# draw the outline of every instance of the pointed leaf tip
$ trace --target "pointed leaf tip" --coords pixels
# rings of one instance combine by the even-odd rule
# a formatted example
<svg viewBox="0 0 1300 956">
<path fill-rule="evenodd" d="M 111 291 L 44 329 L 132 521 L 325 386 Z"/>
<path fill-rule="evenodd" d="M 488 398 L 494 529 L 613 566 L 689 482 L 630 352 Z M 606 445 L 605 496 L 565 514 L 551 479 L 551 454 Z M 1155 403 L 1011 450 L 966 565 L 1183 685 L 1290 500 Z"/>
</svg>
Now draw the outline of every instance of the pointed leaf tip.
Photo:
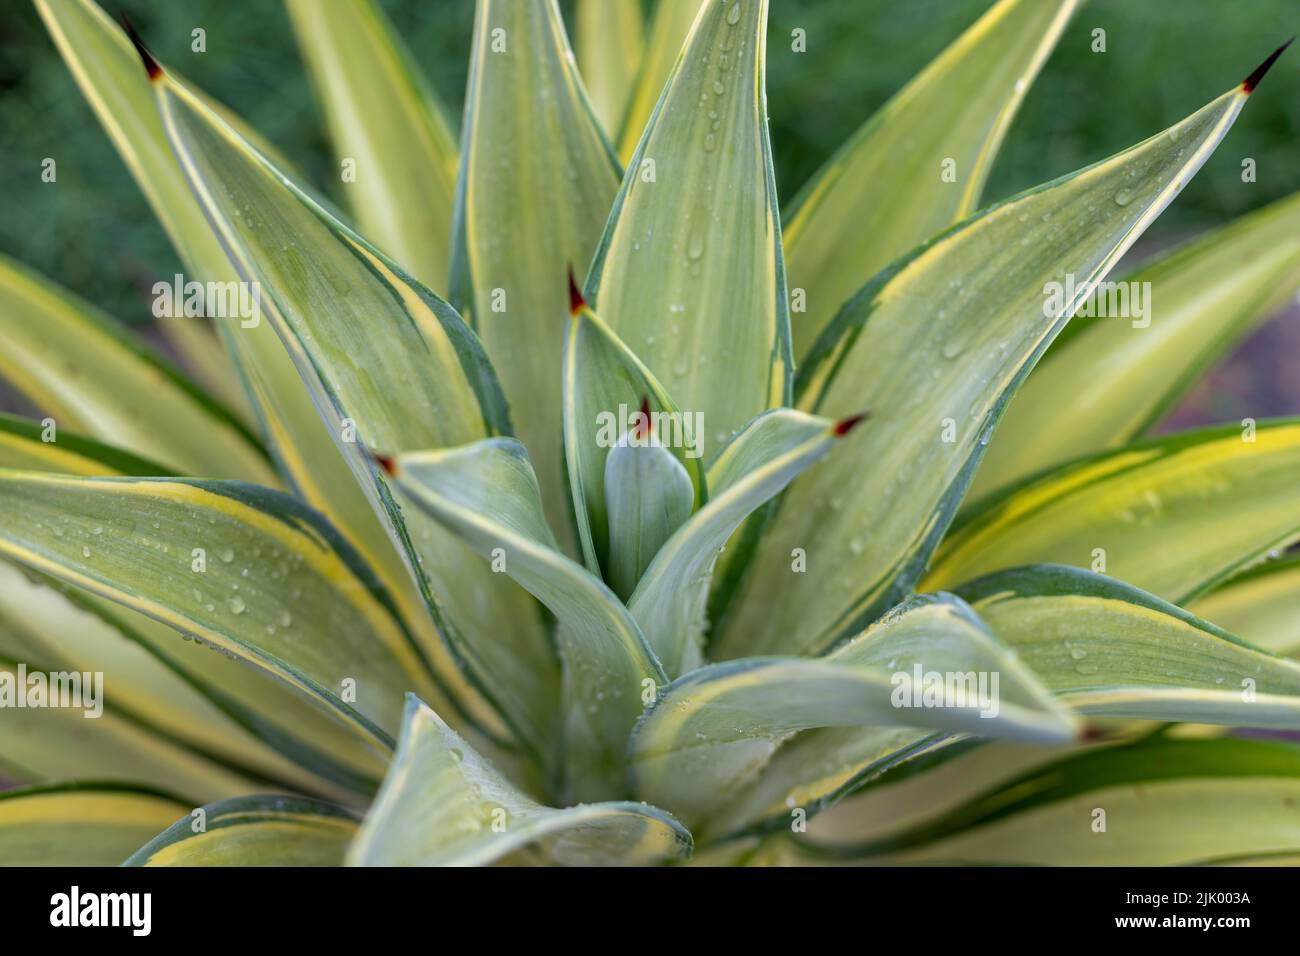
<svg viewBox="0 0 1300 956">
<path fill-rule="evenodd" d="M 1295 40 L 1294 36 L 1278 48 L 1257 67 L 1242 83 L 1242 91 L 1248 95 L 1253 92 L 1259 83 L 1275 62 L 1282 54 Z"/>
<path fill-rule="evenodd" d="M 571 315 L 576 315 L 586 306 L 586 302 L 578 285 L 577 285 L 571 264 L 568 269 L 568 278 L 570 310 Z"/>
<path fill-rule="evenodd" d="M 140 57 L 148 76 L 151 81 L 155 80 L 162 75 L 162 68 L 147 48 L 126 14 L 122 13 L 119 18 L 136 51 Z"/>
<path fill-rule="evenodd" d="M 1085 723 L 1080 728 L 1076 736 L 1077 740 L 1083 743 L 1100 743 L 1117 741 L 1123 736 L 1114 729 L 1093 723 Z"/>
<path fill-rule="evenodd" d="M 643 395 L 641 401 L 639 408 L 639 417 L 637 423 L 634 427 L 634 433 L 638 440 L 644 439 L 650 434 L 652 425 L 650 404 L 648 395 Z"/>
<path fill-rule="evenodd" d="M 848 434 L 861 422 L 869 417 L 870 412 L 864 412 L 839 420 L 833 427 L 833 433 L 838 437 L 842 437 Z"/>
</svg>

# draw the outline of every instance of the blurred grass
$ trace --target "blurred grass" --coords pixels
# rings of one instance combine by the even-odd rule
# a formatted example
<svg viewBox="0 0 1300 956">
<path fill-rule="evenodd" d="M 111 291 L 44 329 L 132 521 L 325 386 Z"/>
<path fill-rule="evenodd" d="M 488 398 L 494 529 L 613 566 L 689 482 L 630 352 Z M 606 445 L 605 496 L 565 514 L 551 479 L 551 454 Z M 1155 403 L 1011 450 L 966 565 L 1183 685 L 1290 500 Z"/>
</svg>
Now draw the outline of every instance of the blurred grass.
<svg viewBox="0 0 1300 956">
<path fill-rule="evenodd" d="M 1300 7 L 1295 0 L 1093 0 L 1076 17 L 1013 126 L 986 195 L 993 200 L 1082 166 L 1156 132 L 1238 81 L 1298 26 Z M 148 319 L 148 289 L 155 277 L 179 271 L 178 261 L 54 49 L 34 9 L 22 0 L 5 0 L 0 26 L 0 251 L 18 257 L 129 322 Z M 786 198 L 869 115 L 987 7 L 984 0 L 772 0 L 768 97 L 780 190 Z M 161 58 L 244 115 L 319 184 L 335 183 L 335 169 L 283 9 L 278 0 L 109 0 L 105 9 L 129 14 Z M 1300 53 L 1281 60 L 1217 154 L 1151 232 L 1157 245 L 1213 225 L 1300 188 L 1295 146 L 1300 128 Z M 473 0 L 383 0 L 387 9 L 453 114 L 460 112 L 473 14 Z M 1242 184 L 1239 164 L 1248 155 L 1258 163 L 1258 183 Z M 58 161 L 58 184 L 40 182 L 41 161 L 48 156 Z M 789 35 L 797 27 L 807 31 L 807 53 L 792 53 Z M 206 29 L 207 53 L 192 53 L 190 32 L 197 26 Z M 1106 29 L 1108 53 L 1091 53 L 1091 32 Z"/>
</svg>

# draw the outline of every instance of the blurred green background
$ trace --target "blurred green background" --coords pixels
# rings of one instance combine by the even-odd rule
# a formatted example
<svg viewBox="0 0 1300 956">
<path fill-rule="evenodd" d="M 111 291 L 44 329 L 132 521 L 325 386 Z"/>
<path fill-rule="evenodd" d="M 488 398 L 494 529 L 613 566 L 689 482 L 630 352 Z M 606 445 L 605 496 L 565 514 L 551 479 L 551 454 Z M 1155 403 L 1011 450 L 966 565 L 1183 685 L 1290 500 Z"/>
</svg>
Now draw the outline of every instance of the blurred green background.
<svg viewBox="0 0 1300 956">
<path fill-rule="evenodd" d="M 1106 156 L 1165 127 L 1238 81 L 1298 27 L 1300 4 L 1295 0 L 1093 0 L 1076 15 L 1011 130 L 985 197 L 997 199 Z M 129 323 L 148 318 L 148 289 L 156 277 L 180 271 L 174 254 L 58 56 L 32 6 L 24 0 L 0 0 L 0 251 L 26 261 Z M 988 0 L 771 0 L 768 97 L 780 192 L 787 198 L 854 129 L 988 6 Z M 279 0 L 104 0 L 109 13 L 127 12 L 160 58 L 244 115 L 321 185 L 337 182 L 318 112 Z M 1143 249 L 1158 248 L 1300 189 L 1300 52 L 1281 59 L 1224 144 L 1149 234 Z M 382 0 L 452 113 L 459 113 L 473 14 L 473 0 Z M 207 32 L 207 52 L 190 52 L 190 31 L 200 25 Z M 58 184 L 40 182 L 41 160 L 57 159 Z M 797 26 L 807 32 L 807 53 L 791 52 L 790 34 Z M 1241 183 L 1242 158 L 1257 160 L 1257 183 Z M 1107 51 L 1092 52 L 1092 31 L 1106 30 Z"/>
</svg>

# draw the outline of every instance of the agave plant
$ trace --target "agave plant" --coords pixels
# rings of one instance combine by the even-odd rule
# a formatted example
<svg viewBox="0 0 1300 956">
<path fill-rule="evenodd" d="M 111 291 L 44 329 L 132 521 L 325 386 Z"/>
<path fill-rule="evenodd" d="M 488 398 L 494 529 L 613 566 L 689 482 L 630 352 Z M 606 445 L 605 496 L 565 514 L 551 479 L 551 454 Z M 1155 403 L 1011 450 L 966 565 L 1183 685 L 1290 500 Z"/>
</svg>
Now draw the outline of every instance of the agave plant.
<svg viewBox="0 0 1300 956">
<path fill-rule="evenodd" d="M 28 693 L 32 674 L 104 675 L 103 708 L 0 707 L 0 859 L 81 864 L 360 864 L 946 861 L 1164 863 L 1300 854 L 1292 808 L 1300 794 L 1300 748 L 1223 728 L 1300 729 L 1300 563 L 1274 557 L 1300 537 L 1300 421 L 1230 423 L 1216 429 L 1145 437 L 1208 364 L 1300 287 L 1300 198 L 1292 197 L 1146 265 L 1128 278 L 1152 308 L 1132 317 L 1081 318 L 1116 300 L 1100 283 L 1226 135 L 1275 56 L 1206 106 L 1109 159 L 983 208 L 981 188 L 1016 109 L 1076 8 L 1076 0 L 1000 0 L 862 127 L 782 209 L 766 129 L 767 0 L 659 0 L 647 26 L 638 0 L 577 0 L 578 59 L 554 0 L 479 0 L 460 134 L 373 0 L 287 0 L 299 44 L 327 116 L 347 211 L 335 209 L 233 114 L 161 63 L 90 0 L 35 0 L 55 44 L 179 252 L 187 274 L 156 291 L 161 308 L 211 314 L 214 298 L 257 306 L 160 323 L 203 388 L 132 342 L 92 306 L 9 261 L 0 262 L 0 370 L 39 414 L 0 420 L 0 690 Z"/>
</svg>

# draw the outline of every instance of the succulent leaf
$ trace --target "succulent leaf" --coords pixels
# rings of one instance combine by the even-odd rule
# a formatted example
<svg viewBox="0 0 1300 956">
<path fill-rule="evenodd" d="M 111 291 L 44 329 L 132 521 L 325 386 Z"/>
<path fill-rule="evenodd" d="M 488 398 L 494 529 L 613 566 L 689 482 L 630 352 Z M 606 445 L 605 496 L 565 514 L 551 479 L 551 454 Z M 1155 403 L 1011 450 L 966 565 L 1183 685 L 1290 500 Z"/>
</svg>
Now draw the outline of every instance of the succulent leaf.
<svg viewBox="0 0 1300 956">
<path fill-rule="evenodd" d="M 555 0 L 479 0 L 470 69 L 457 222 L 460 283 L 454 301 L 471 319 L 497 371 L 510 405 L 517 436 L 526 444 L 536 467 L 549 519 L 567 553 L 578 551 L 571 534 L 561 432 L 561 387 L 558 372 L 564 347 L 568 301 L 564 280 L 566 269 L 586 271 L 622 174 L 585 96 Z"/>
<path fill-rule="evenodd" d="M 42 439 L 49 436 L 46 427 L 39 422 L 19 416 L 0 413 L 0 468 L 53 472 L 82 475 L 166 475 L 166 468 L 108 444 L 68 431 L 57 433 L 53 442 Z"/>
<path fill-rule="evenodd" d="M 388 452 L 453 446 L 508 429 L 503 397 L 481 345 L 453 309 L 320 207 L 182 86 L 164 74 L 156 84 L 166 128 L 189 178 L 242 274 L 260 283 L 271 303 L 264 308 L 371 501 L 422 583 L 426 606 L 449 644 L 421 642 L 439 675 L 454 675 L 459 661 L 524 744 L 539 753 L 552 741 L 547 686 L 555 665 L 532 600 L 506 578 L 490 573 L 453 538 L 419 515 L 402 516 L 368 447 Z M 523 669 L 532 676 L 524 683 L 508 683 Z"/>
<path fill-rule="evenodd" d="M 141 735 L 159 737 L 159 753 L 181 744 L 210 761 L 247 778 L 275 781 L 282 786 L 349 800 L 372 791 L 382 776 L 383 763 L 375 752 L 318 707 L 257 670 L 200 649 L 185 651 L 177 631 L 144 615 L 0 561 L 0 656 L 82 674 L 102 674 L 115 721 L 133 723 Z M 162 779 L 135 778 L 180 792 L 191 792 Z M 56 718 L 32 717 L 33 726 L 59 722 Z M 87 744 L 98 735 L 88 733 Z"/>
<path fill-rule="evenodd" d="M 393 767 L 348 856 L 352 865 L 470 865 L 545 862 L 574 866 L 619 864 L 628 865 L 670 861 L 690 853 L 691 835 L 667 814 L 643 803 L 596 803 L 558 809 L 543 806 L 516 790 L 427 706 L 411 698 Z"/>
<path fill-rule="evenodd" d="M 1234 578 L 1191 601 L 1188 606 L 1190 610 L 1251 642 L 1274 652 L 1293 657 L 1300 651 L 1300 554 L 1267 562 Z"/>
<path fill-rule="evenodd" d="M 1055 563 L 1094 568 L 1175 603 L 1184 603 L 1272 552 L 1300 539 L 1300 496 L 1296 496 L 1295 477 L 1300 464 L 1300 420 L 1261 423 L 1257 431 L 1232 425 L 1156 438 L 1060 467 L 979 505 L 945 540 L 925 581 L 925 587 L 949 587 L 1001 568 L 1034 563 Z"/>
<path fill-rule="evenodd" d="M 370 573 L 321 517 L 286 495 L 244 484 L 160 479 L 62 477 L 31 472 L 0 471 L 0 554 L 139 611 L 263 669 L 325 704 L 361 736 L 383 750 L 399 726 L 402 696 L 409 687 L 429 684 L 417 651 Z"/>
<path fill-rule="evenodd" d="M 255 438 L 226 410 L 156 356 L 132 340 L 104 314 L 12 260 L 0 256 L 0 331 L 6 347 L 0 351 L 0 373 L 59 427 L 66 427 L 121 446 L 124 450 L 165 462 L 169 471 L 248 479 L 274 484 L 274 470 Z"/>
<path fill-rule="evenodd" d="M 0 771 L 7 781 L 43 785 L 65 781 L 94 780 L 161 788 L 196 803 L 254 792 L 274 784 L 209 755 L 160 729 L 141 722 L 114 706 L 110 684 L 102 708 L 50 707 L 0 707 L 0 730 L 4 743 L 0 758 Z M 0 656 L 0 681 L 13 689 L 26 684 L 32 673 L 47 673 L 57 663 L 26 655 L 17 661 Z M 100 716 L 87 720 L 84 713 L 98 711 Z M 9 640 L 0 636 L 0 644 L 10 644 Z"/>
<path fill-rule="evenodd" d="M 188 269 L 200 280 L 224 282 L 237 279 L 217 241 L 205 222 L 165 142 L 150 87 L 131 42 L 116 23 L 92 0 L 33 0 L 59 52 Z M 206 336 L 202 318 L 191 322 L 172 322 L 163 326 L 168 338 L 194 367 L 204 372 L 204 384 L 215 382 L 222 397 L 245 391 L 229 356 Z M 289 168 L 272 146 L 225 108 L 210 100 L 210 104 L 262 150 Z M 252 332 L 242 338 L 258 338 Z"/>
<path fill-rule="evenodd" d="M 561 553 L 543 514 L 537 479 L 522 444 L 512 439 L 490 439 L 460 449 L 404 455 L 395 462 L 398 486 L 406 496 L 491 561 L 494 570 L 510 576 L 546 606 L 559 621 L 554 635 L 564 670 L 559 702 L 564 736 L 565 789 L 574 800 L 598 799 L 622 793 L 624 750 L 629 731 L 643 710 L 645 694 L 650 701 L 667 682 L 659 663 L 627 609 L 602 581 Z"/>
<path fill-rule="evenodd" d="M 1076 733 L 1075 720 L 988 630 L 966 603 L 951 595 L 927 595 L 909 601 L 840 649 L 822 658 L 760 658 L 703 667 L 676 681 L 639 724 L 631 741 L 631 758 L 635 792 L 694 826 L 763 768 L 784 739 L 799 731 L 839 726 L 917 726 L 996 737 L 1056 743 L 1069 742 Z M 975 699 L 953 699 L 942 706 L 920 707 L 897 703 L 922 692 L 914 671 L 999 674 L 996 707 Z"/>
<path fill-rule="evenodd" d="M 127 866 L 271 866 L 294 867 L 340 865 L 357 828 L 357 821 L 347 811 L 321 801 L 279 796 L 247 796 L 222 801 L 202 808 L 205 826 L 197 831 L 189 813 L 139 848 L 123 864 Z"/>
<path fill-rule="evenodd" d="M 411 570 L 352 471 L 275 330 L 267 320 L 253 325 L 223 321 L 215 324 L 240 371 L 225 373 L 228 379 L 242 378 L 277 465 L 296 495 L 325 514 L 365 558 L 392 593 L 406 625 L 416 634 L 452 698 L 442 707 L 449 718 L 459 720 L 462 707 L 471 713 L 475 724 L 501 737 L 510 732 L 448 657 Z M 38 1 L 36 5 L 70 69 L 194 279 L 222 283 L 243 281 L 207 220 L 169 145 L 151 83 L 140 65 L 140 56 L 124 33 L 92 0 Z M 228 110 L 207 99 L 203 100 L 220 118 L 282 169 L 290 169 L 275 151 Z M 431 694 L 430 699 L 442 705 L 444 699 Z"/>
<path fill-rule="evenodd" d="M 336 159 L 351 175 L 344 177 L 349 204 L 360 230 L 414 276 L 433 289 L 447 291 L 458 156 L 455 138 L 436 94 L 415 69 L 412 58 L 375 0 L 344 0 L 322 3 L 311 0 L 287 0 L 287 10 L 329 126 Z"/>
<path fill-rule="evenodd" d="M 776 409 L 758 416 L 741 431 L 716 458 L 708 473 L 712 495 L 708 503 L 685 523 L 660 550 L 627 603 L 672 680 L 703 664 L 703 644 L 707 624 L 706 610 L 710 581 L 719 555 L 744 520 L 787 487 L 790 482 L 829 453 L 834 446 L 857 422 L 853 420 L 834 422 L 788 409 Z"/>
<path fill-rule="evenodd" d="M 1091 318 L 1076 317 L 1049 350 L 1009 406 L 969 491 L 972 501 L 1044 469 L 1090 452 L 1119 448 L 1157 423 L 1207 368 L 1300 290 L 1300 196 L 1295 194 L 1163 256 L 1120 280 L 1127 295 L 1143 295 L 1142 315 L 1110 316 L 1112 293 L 1104 289 L 1095 294 Z"/>
<path fill-rule="evenodd" d="M 826 842 L 813 851 L 823 862 L 966 863 L 1029 865 L 1143 865 L 1162 866 L 1256 861 L 1300 853 L 1300 843 L 1288 821 L 1294 817 L 1293 803 L 1300 797 L 1300 757 L 1294 747 L 1279 742 L 1247 739 L 1191 740 L 1156 737 L 1129 746 L 1105 748 L 1067 758 L 993 788 L 946 815 L 892 837 L 867 843 Z M 1097 807 L 1105 807 L 1107 827 L 1102 834 L 1087 825 Z M 1214 807 L 1214 826 L 1205 826 L 1206 807 Z"/>
<path fill-rule="evenodd" d="M 593 308 L 666 386 L 686 414 L 702 416 L 705 428 L 704 461 L 711 462 L 724 442 L 758 413 L 787 403 L 790 373 L 788 309 L 764 91 L 767 0 L 738 0 L 705 5 L 626 173 L 586 286 Z"/>
<path fill-rule="evenodd" d="M 800 373 L 799 407 L 834 417 L 870 407 L 874 424 L 851 435 L 841 453 L 786 495 L 756 553 L 737 612 L 729 615 L 718 653 L 726 658 L 776 651 L 802 652 L 824 648 L 891 605 L 910 590 L 949 524 L 1005 403 L 1082 300 L 1080 285 L 1102 278 L 1211 154 L 1248 97 L 1238 86 L 1159 135 L 1092 166 L 996 206 L 921 247 L 871 281 L 846 305 Z M 791 574 L 790 553 L 804 547 L 812 573 Z"/>
<path fill-rule="evenodd" d="M 645 45 L 644 28 L 641 0 L 577 0 L 576 8 L 577 30 L 577 61 L 591 98 L 593 107 L 607 134 L 612 138 L 618 135 L 626 108 L 636 82 Z"/>
<path fill-rule="evenodd" d="M 72 785 L 20 789 L 0 793 L 0 859 L 13 866 L 116 866 L 123 862 L 136 848 L 191 809 L 187 804 L 158 792 L 140 788 L 108 784 Z"/>
<path fill-rule="evenodd" d="M 635 152 L 642 133 L 675 66 L 691 28 L 707 0 L 659 0 L 655 5 L 646 48 L 640 60 L 640 67 L 635 86 L 630 96 L 618 143 L 618 156 L 625 163 L 630 161 Z"/>
<path fill-rule="evenodd" d="M 680 423 L 682 442 L 670 442 L 670 450 L 692 480 L 695 506 L 701 504 L 707 494 L 704 468 L 697 443 L 704 437 L 686 433 L 689 422 L 656 378 L 635 355 L 586 305 L 579 292 L 573 302 L 571 321 L 566 340 L 563 367 L 563 422 L 566 464 L 584 563 L 593 574 L 601 575 L 611 560 L 608 536 L 609 518 L 605 497 L 606 462 L 612 447 L 642 407 L 652 415 L 666 415 L 669 422 Z"/>
<path fill-rule="evenodd" d="M 994 573 L 957 589 L 992 629 L 1048 687 L 1074 709 L 1085 715 L 1300 730 L 1300 664 L 1253 647 L 1219 627 L 1122 582 L 1072 567 L 1042 565 Z"/>
<path fill-rule="evenodd" d="M 1099 719 L 1182 720 L 1240 726 L 1294 728 L 1300 716 L 1300 667 L 1249 645 L 1219 627 L 1126 584 L 1082 570 L 1060 566 L 1040 566 L 999 572 L 957 589 L 996 635 L 1071 710 Z M 1053 752 L 1034 747 L 1024 753 L 1008 743 L 981 743 L 978 760 L 966 756 L 973 749 L 925 730 L 886 728 L 829 728 L 803 733 L 785 743 L 754 780 L 711 818 L 707 836 L 786 826 L 792 804 L 811 818 L 870 783 L 878 788 L 880 775 L 896 767 L 928 766 L 912 771 L 923 793 L 899 786 L 897 794 L 872 791 L 847 802 L 861 805 L 853 814 L 889 827 L 980 786 L 1008 779 L 1021 767 L 1045 762 Z M 1252 681 L 1250 695 L 1243 694 L 1244 679 Z"/>
<path fill-rule="evenodd" d="M 38 660 L 70 667 L 74 671 L 112 673 L 117 705 L 143 725 L 189 743 L 194 748 L 260 775 L 285 781 L 314 792 L 333 793 L 336 786 L 369 792 L 382 776 L 382 764 L 371 749 L 322 710 L 261 671 L 232 662 L 219 654 L 181 652 L 178 632 L 152 618 L 50 578 L 0 563 L 0 654 L 14 660 Z M 64 431 L 55 442 L 43 442 L 40 424 L 0 414 L 0 467 L 89 476 L 145 476 L 158 473 L 155 466 L 111 447 Z"/>
<path fill-rule="evenodd" d="M 694 500 L 694 488 L 689 475 L 670 451 L 660 445 L 623 443 L 611 450 L 606 461 L 605 494 L 609 519 L 610 564 L 609 585 L 625 603 L 660 549 L 690 516 Z"/>
<path fill-rule="evenodd" d="M 783 220 L 789 287 L 802 290 L 803 307 L 791 316 L 794 355 L 802 364 L 825 328 L 864 281 L 910 249 L 974 212 L 1004 137 L 1026 93 L 1079 4 L 1078 0 L 1000 0 L 875 114 L 844 145 L 803 188 Z"/>
</svg>

